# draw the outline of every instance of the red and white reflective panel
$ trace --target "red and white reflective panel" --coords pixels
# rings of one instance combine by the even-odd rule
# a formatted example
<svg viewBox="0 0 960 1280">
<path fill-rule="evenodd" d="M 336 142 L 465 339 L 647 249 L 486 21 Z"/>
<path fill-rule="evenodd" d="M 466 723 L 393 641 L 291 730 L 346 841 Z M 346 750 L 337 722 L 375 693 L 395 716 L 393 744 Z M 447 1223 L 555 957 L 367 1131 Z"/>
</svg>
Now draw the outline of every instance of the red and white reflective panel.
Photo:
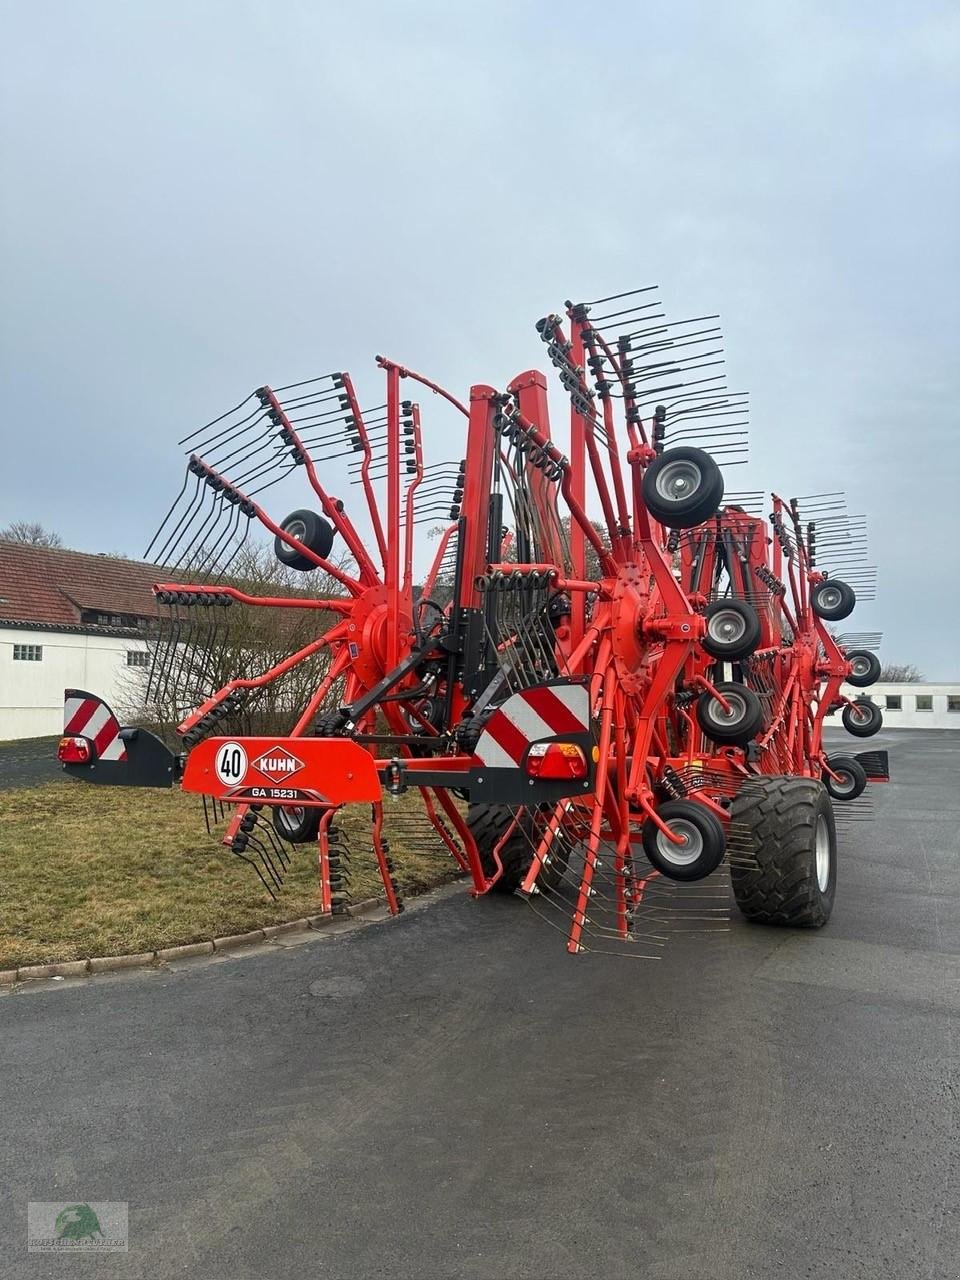
<svg viewBox="0 0 960 1280">
<path fill-rule="evenodd" d="M 97 759 L 108 761 L 126 761 L 125 745 L 119 736 L 120 725 L 108 707 L 100 699 L 89 697 L 68 696 L 65 701 L 64 712 L 64 736 L 81 735 L 92 740 Z"/>
<path fill-rule="evenodd" d="M 491 716 L 479 738 L 475 752 L 480 763 L 489 768 L 514 768 L 519 766 L 530 744 L 544 738 L 587 733 L 590 727 L 589 698 L 586 685 L 561 685 L 549 687 L 540 686 L 521 691 L 513 695 Z"/>
</svg>

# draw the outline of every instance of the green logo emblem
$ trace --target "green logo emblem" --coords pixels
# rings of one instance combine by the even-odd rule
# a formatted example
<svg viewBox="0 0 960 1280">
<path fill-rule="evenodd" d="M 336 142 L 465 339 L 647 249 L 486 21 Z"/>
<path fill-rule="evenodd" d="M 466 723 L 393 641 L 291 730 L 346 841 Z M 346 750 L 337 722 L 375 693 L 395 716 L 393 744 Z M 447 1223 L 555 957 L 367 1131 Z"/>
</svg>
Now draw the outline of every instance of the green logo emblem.
<svg viewBox="0 0 960 1280">
<path fill-rule="evenodd" d="M 56 1216 L 55 1233 L 58 1239 L 75 1240 L 94 1239 L 98 1236 L 103 1237 L 103 1233 L 96 1213 L 86 1204 L 69 1205 Z"/>
</svg>

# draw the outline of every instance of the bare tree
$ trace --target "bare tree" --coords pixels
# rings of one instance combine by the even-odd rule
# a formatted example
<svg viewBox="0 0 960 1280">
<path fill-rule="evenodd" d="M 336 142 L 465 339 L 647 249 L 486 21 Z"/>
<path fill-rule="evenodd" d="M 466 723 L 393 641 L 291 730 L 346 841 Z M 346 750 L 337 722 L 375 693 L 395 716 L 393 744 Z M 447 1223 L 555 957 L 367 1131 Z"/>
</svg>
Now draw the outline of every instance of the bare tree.
<svg viewBox="0 0 960 1280">
<path fill-rule="evenodd" d="M 161 622 L 150 670 L 131 670 L 125 702 L 131 714 L 139 721 L 170 728 L 234 679 L 255 679 L 315 641 L 335 622 L 335 614 L 322 609 L 258 607 L 235 602 L 228 607 L 174 604 Z M 217 724 L 217 732 L 287 733 L 301 714 L 329 668 L 332 651 L 324 645 L 281 677 L 248 694 L 243 706 Z M 335 579 L 319 570 L 303 574 L 278 563 L 271 547 L 245 545 L 224 582 L 253 597 L 288 597 L 305 601 L 338 597 L 344 593 Z"/>
<path fill-rule="evenodd" d="M 882 682 L 905 683 L 914 683 L 923 681 L 925 677 L 918 667 L 913 664 L 887 664 L 882 666 L 878 680 Z"/>
<path fill-rule="evenodd" d="M 15 521 L 0 531 L 0 539 L 34 546 L 54 548 L 61 548 L 63 544 L 60 535 L 37 522 L 23 521 Z"/>
</svg>

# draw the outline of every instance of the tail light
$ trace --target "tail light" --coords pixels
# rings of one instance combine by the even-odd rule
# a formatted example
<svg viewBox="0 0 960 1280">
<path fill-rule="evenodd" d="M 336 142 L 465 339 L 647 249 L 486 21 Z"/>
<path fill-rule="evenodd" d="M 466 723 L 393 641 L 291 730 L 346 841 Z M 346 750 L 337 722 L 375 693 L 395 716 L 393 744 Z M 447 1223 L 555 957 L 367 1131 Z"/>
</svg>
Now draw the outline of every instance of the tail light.
<svg viewBox="0 0 960 1280">
<path fill-rule="evenodd" d="M 587 777 L 588 771 L 587 759 L 582 749 L 575 743 L 563 742 L 536 743 L 530 747 L 526 761 L 526 772 L 530 777 L 542 779 L 582 779 Z"/>
<path fill-rule="evenodd" d="M 57 754 L 60 761 L 66 764 L 86 764 L 91 762 L 93 758 L 93 745 L 87 738 L 80 736 L 65 736 L 60 739 Z"/>
</svg>

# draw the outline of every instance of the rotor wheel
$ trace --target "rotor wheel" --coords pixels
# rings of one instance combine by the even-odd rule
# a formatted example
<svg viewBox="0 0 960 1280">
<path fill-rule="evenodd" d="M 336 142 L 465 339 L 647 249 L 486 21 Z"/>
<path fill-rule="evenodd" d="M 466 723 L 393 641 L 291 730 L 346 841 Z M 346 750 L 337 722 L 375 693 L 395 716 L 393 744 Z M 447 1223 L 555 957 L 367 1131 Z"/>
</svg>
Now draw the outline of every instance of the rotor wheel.
<svg viewBox="0 0 960 1280">
<path fill-rule="evenodd" d="M 663 875 L 673 880 L 689 882 L 699 880 L 711 874 L 720 864 L 725 853 L 726 841 L 722 825 L 714 814 L 703 805 L 691 800 L 680 799 L 665 802 L 657 810 L 658 815 L 673 833 L 681 838 L 681 844 L 674 843 L 654 821 L 648 818 L 642 827 L 642 838 L 644 851 L 652 866 Z"/>
<path fill-rule="evenodd" d="M 715 743 L 744 746 L 755 737 L 763 722 L 763 707 L 756 693 L 740 682 L 729 681 L 716 684 L 715 689 L 730 704 L 727 712 L 710 692 L 704 692 L 698 700 L 696 708 L 697 721 L 703 732 Z"/>
<path fill-rule="evenodd" d="M 716 513 L 723 498 L 724 484 L 722 472 L 714 459 L 704 451 L 690 445 L 664 451 L 647 468 L 642 481 L 642 495 L 648 510 L 654 519 L 670 528 L 683 529 L 692 528 L 704 522 Z"/>
<path fill-rule="evenodd" d="M 705 612 L 706 631 L 702 641 L 704 650 L 719 661 L 736 661 L 746 657 L 755 651 L 760 642 L 762 633 L 760 620 L 755 609 L 746 601 L 732 599 L 712 602 Z"/>
<path fill-rule="evenodd" d="M 867 774 L 861 763 L 853 757 L 839 755 L 827 757 L 826 764 L 837 777 L 833 777 L 824 770 L 822 779 L 832 799 L 839 801 L 852 801 L 862 794 L 867 784 Z"/>
<path fill-rule="evenodd" d="M 883 719 L 881 709 L 869 699 L 864 697 L 846 705 L 843 710 L 841 718 L 844 727 L 853 737 L 864 738 L 871 737 L 880 731 L 883 726 Z"/>
<path fill-rule="evenodd" d="M 851 650 L 846 655 L 849 665 L 849 671 L 845 679 L 848 684 L 858 688 L 864 688 L 873 684 L 879 679 L 881 671 L 881 663 L 875 654 L 868 650 Z"/>
<path fill-rule="evenodd" d="M 273 825 L 276 832 L 281 838 L 292 844 L 310 843 L 317 839 L 319 828 L 321 812 L 320 808 L 303 806 L 274 806 L 273 811 Z"/>
<path fill-rule="evenodd" d="M 756 776 L 746 784 L 734 800 L 731 810 L 731 830 L 745 837 L 752 854 L 731 865 L 731 882 L 736 903 L 744 916 L 752 922 L 786 927 L 819 928 L 826 924 L 833 908 L 837 878 L 837 841 L 833 810 L 825 785 L 816 779 L 781 776 Z"/>
<path fill-rule="evenodd" d="M 329 556 L 334 540 L 334 528 L 320 515 L 308 509 L 300 509 L 289 514 L 279 527 L 319 557 L 325 559 Z M 310 571 L 318 567 L 314 561 L 286 543 L 281 537 L 276 536 L 274 546 L 276 558 L 287 567 L 304 572 Z"/>
<path fill-rule="evenodd" d="M 826 621 L 837 621 L 847 618 L 853 611 L 856 604 L 856 595 L 852 587 L 837 579 L 826 579 L 812 586 L 810 594 L 811 608 L 818 617 Z"/>
</svg>

